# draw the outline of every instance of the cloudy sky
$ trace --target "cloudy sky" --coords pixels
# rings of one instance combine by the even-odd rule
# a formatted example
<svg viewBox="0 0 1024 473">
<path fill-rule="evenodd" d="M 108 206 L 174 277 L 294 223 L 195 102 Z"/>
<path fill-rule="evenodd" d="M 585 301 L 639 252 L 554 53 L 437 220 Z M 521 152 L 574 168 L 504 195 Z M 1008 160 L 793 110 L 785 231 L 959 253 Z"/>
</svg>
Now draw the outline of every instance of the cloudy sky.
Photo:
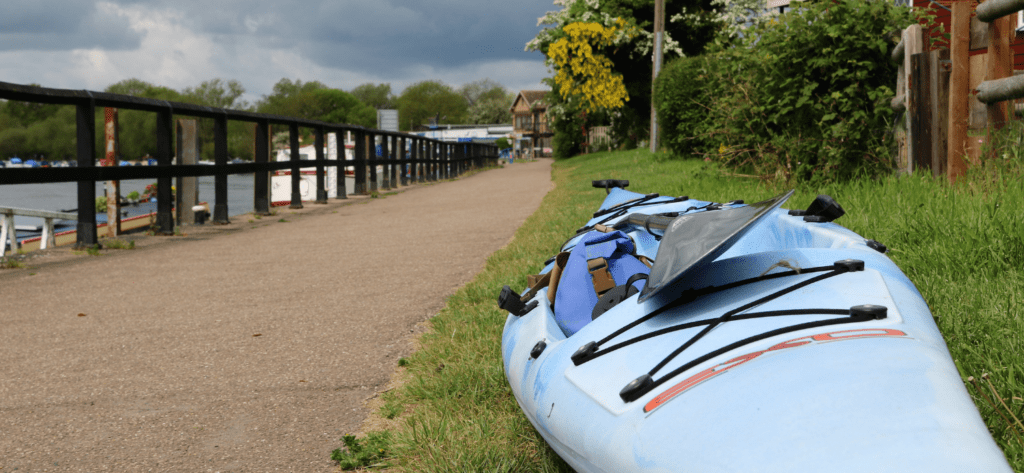
<svg viewBox="0 0 1024 473">
<path fill-rule="evenodd" d="M 390 83 L 396 95 L 407 85 L 426 79 L 440 80 L 453 86 L 488 77 L 512 90 L 544 88 L 540 81 L 547 73 L 541 53 L 523 51 L 524 45 L 538 33 L 537 19 L 557 7 L 549 0 L 108 0 L 2 0 L 0 19 L 0 81 L 24 84 L 37 83 L 46 87 L 97 90 L 124 79 L 135 78 L 180 90 L 212 78 L 240 81 L 247 91 L 245 99 L 253 101 L 268 93 L 281 78 L 320 81 L 332 87 L 349 90 L 365 82 Z"/>
</svg>

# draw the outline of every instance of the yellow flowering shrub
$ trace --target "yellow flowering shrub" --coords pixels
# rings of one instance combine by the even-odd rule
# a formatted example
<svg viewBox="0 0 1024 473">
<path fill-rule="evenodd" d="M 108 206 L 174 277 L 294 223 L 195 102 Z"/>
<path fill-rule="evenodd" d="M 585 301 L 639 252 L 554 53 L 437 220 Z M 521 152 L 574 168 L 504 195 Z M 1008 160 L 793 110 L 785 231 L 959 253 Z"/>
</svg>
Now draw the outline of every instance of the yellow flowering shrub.
<svg viewBox="0 0 1024 473">
<path fill-rule="evenodd" d="M 590 112 L 600 108 L 613 110 L 622 107 L 629 98 L 621 74 L 613 73 L 613 63 L 603 55 L 595 53 L 594 49 L 612 46 L 623 33 L 621 20 L 617 27 L 605 27 L 598 23 L 584 22 L 573 22 L 564 27 L 565 36 L 552 43 L 547 52 L 548 58 L 557 70 L 554 80 L 561 95 L 566 99 L 574 96 L 580 99 L 585 109 Z"/>
</svg>

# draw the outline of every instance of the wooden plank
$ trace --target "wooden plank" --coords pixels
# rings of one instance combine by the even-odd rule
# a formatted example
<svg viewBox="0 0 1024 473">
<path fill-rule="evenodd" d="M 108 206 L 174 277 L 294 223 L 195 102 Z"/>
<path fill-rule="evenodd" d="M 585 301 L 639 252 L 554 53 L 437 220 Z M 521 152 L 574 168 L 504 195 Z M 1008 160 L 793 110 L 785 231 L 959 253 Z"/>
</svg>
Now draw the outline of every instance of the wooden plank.
<svg viewBox="0 0 1024 473">
<path fill-rule="evenodd" d="M 987 69 L 987 63 L 988 53 L 971 56 L 969 58 L 969 76 L 968 85 L 969 117 L 968 128 L 971 130 L 978 130 L 985 129 L 988 124 L 988 115 L 987 106 L 978 100 L 975 92 L 977 88 L 984 80 Z"/>
<path fill-rule="evenodd" d="M 910 91 L 913 87 L 914 76 L 910 73 L 913 69 L 910 61 L 912 56 L 923 52 L 923 37 L 921 25 L 915 24 L 909 26 L 904 30 L 902 40 L 905 46 L 903 69 L 905 76 L 904 84 L 907 100 L 905 118 L 905 128 L 907 133 L 905 149 L 905 154 L 900 162 L 900 171 L 908 173 L 912 172 L 914 155 L 916 155 L 914 148 L 915 139 L 913 135 L 913 127 L 911 119 L 913 107 L 910 98 Z"/>
<path fill-rule="evenodd" d="M 913 141 L 911 147 L 914 153 L 911 157 L 911 166 L 908 170 L 916 169 L 922 170 L 931 168 L 932 154 L 931 85 L 931 76 L 929 72 L 931 55 L 927 53 L 918 53 L 911 56 L 911 74 L 913 84 L 909 91 L 911 95 L 909 102 L 908 114 L 911 119 L 910 137 Z"/>
<path fill-rule="evenodd" d="M 949 82 L 950 74 L 949 49 L 935 50 L 930 53 L 932 57 L 929 66 L 930 81 L 932 85 L 931 91 L 932 103 L 932 146 L 931 168 L 934 177 L 944 175 L 946 171 L 948 149 L 949 111 Z"/>
<path fill-rule="evenodd" d="M 950 41 L 951 73 L 949 92 L 949 132 L 947 162 L 947 178 L 952 182 L 966 172 L 964 157 L 966 150 L 967 132 L 969 108 L 969 87 L 970 73 L 968 54 L 971 5 L 963 1 L 952 2 L 951 34 Z"/>
<path fill-rule="evenodd" d="M 986 81 L 995 80 L 1012 76 L 1012 52 L 1010 45 L 1011 17 L 1005 16 L 989 22 L 989 45 Z M 986 105 L 988 121 L 992 129 L 998 130 L 1004 127 L 1007 119 L 1007 101 Z"/>
<path fill-rule="evenodd" d="M 984 50 L 988 48 L 989 40 L 989 31 L 988 24 L 979 20 L 976 16 L 970 19 L 970 50 Z"/>
</svg>

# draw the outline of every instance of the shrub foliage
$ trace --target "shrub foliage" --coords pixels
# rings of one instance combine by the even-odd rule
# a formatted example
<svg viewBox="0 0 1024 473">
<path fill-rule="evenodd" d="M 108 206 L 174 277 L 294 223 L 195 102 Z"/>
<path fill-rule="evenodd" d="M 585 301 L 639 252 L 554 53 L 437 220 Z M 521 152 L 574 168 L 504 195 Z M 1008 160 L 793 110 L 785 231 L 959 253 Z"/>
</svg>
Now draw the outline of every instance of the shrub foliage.
<svg viewBox="0 0 1024 473">
<path fill-rule="evenodd" d="M 890 59 L 894 33 L 928 16 L 889 3 L 864 0 L 829 0 L 800 3 L 798 8 L 750 28 L 735 46 L 716 49 L 702 56 L 679 59 L 667 65 L 656 84 L 656 102 L 663 125 L 665 145 L 680 156 L 700 155 L 758 175 L 809 180 L 831 180 L 865 172 L 871 174 L 891 167 L 891 145 L 887 140 L 895 115 L 889 105 L 898 68 Z"/>
</svg>

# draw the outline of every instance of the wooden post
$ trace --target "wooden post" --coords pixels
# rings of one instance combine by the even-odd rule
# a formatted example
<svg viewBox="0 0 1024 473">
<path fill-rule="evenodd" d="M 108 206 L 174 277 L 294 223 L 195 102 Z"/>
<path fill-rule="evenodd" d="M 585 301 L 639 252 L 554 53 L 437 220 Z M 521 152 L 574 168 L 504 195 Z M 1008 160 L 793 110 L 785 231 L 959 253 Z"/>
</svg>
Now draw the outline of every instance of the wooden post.
<svg viewBox="0 0 1024 473">
<path fill-rule="evenodd" d="M 214 160 L 218 170 L 215 176 L 215 201 L 213 211 L 213 218 L 212 223 L 217 224 L 226 224 L 230 223 L 228 215 L 228 175 L 224 170 L 228 163 L 227 118 L 226 114 L 225 115 L 214 119 Z"/>
<path fill-rule="evenodd" d="M 105 158 L 102 166 L 118 166 L 119 144 L 118 108 L 105 107 Z M 120 216 L 120 183 L 116 180 L 107 181 L 106 189 L 107 193 L 107 236 L 112 238 L 117 236 L 121 233 Z"/>
<path fill-rule="evenodd" d="M 200 156 L 198 129 L 196 119 L 179 119 L 177 125 L 177 165 L 194 165 L 198 163 Z M 174 178 L 176 182 L 175 203 L 176 207 L 175 217 L 179 226 L 186 222 L 192 223 L 196 220 L 192 208 L 197 205 L 199 192 L 197 178 L 192 176 Z"/>
<path fill-rule="evenodd" d="M 1012 76 L 1013 54 L 1010 47 L 1011 16 L 1004 16 L 988 23 L 989 38 L 988 49 L 988 65 L 985 80 L 989 81 Z M 989 130 L 997 130 L 1003 127 L 1008 118 L 1006 102 L 998 102 L 987 105 Z"/>
<path fill-rule="evenodd" d="M 95 147 L 96 132 L 95 127 L 95 100 L 91 97 L 76 104 L 76 164 L 78 168 L 94 167 L 95 163 L 96 152 Z M 81 249 L 97 244 L 97 232 L 95 208 L 95 181 L 90 180 L 84 181 L 77 182 L 78 217 L 76 226 L 77 232 L 75 248 Z"/>
<path fill-rule="evenodd" d="M 910 75 L 913 79 L 909 91 L 909 106 L 907 114 L 911 120 L 911 124 L 909 137 L 912 141 L 910 147 L 913 151 L 911 158 L 912 163 L 908 170 L 916 169 L 921 170 L 931 168 L 932 154 L 932 116 L 931 91 L 932 87 L 930 69 L 931 54 L 926 52 L 912 55 L 911 62 Z"/>
<path fill-rule="evenodd" d="M 966 172 L 964 157 L 966 152 L 969 105 L 969 62 L 968 51 L 970 36 L 970 26 L 971 4 L 964 0 L 960 0 L 952 2 L 950 50 L 951 70 L 949 93 L 949 132 L 947 162 L 947 177 L 951 183 Z"/>
<path fill-rule="evenodd" d="M 327 195 L 325 179 L 325 167 L 324 163 L 325 157 L 324 151 L 325 143 L 325 131 L 322 126 L 314 128 L 315 166 L 316 195 L 314 204 L 327 204 Z"/>
<path fill-rule="evenodd" d="M 948 48 L 931 52 L 931 58 L 929 66 L 929 75 L 932 86 L 931 91 L 931 103 L 932 119 L 931 128 L 932 144 L 931 169 L 934 177 L 945 175 L 948 151 L 949 103 L 950 56 Z"/>
<path fill-rule="evenodd" d="M 289 128 L 290 158 L 291 170 L 290 180 L 291 186 L 291 192 L 289 209 L 300 209 L 304 208 L 301 196 L 301 179 L 299 133 L 299 129 L 297 123 L 290 123 Z"/>
<path fill-rule="evenodd" d="M 270 216 L 270 173 L 266 171 L 258 171 L 254 173 L 254 188 L 253 199 L 254 215 Z M 271 128 L 268 121 L 264 119 L 257 120 L 254 132 L 254 162 L 257 164 L 267 164 L 269 161 L 270 150 L 272 146 L 272 139 Z"/>
<path fill-rule="evenodd" d="M 920 25 L 915 24 L 906 28 L 903 33 L 903 40 L 905 49 L 903 63 L 903 70 L 906 74 L 905 82 L 906 90 L 905 97 L 907 98 L 905 118 L 905 125 L 907 133 L 906 142 L 906 156 L 901 168 L 902 172 L 910 173 L 913 169 L 913 162 L 917 153 L 913 147 L 917 141 L 913 134 L 912 116 L 917 107 L 912 101 L 910 91 L 914 89 L 916 79 L 912 73 L 913 69 L 911 62 L 911 57 L 922 52 L 923 48 L 923 37 Z"/>
</svg>

